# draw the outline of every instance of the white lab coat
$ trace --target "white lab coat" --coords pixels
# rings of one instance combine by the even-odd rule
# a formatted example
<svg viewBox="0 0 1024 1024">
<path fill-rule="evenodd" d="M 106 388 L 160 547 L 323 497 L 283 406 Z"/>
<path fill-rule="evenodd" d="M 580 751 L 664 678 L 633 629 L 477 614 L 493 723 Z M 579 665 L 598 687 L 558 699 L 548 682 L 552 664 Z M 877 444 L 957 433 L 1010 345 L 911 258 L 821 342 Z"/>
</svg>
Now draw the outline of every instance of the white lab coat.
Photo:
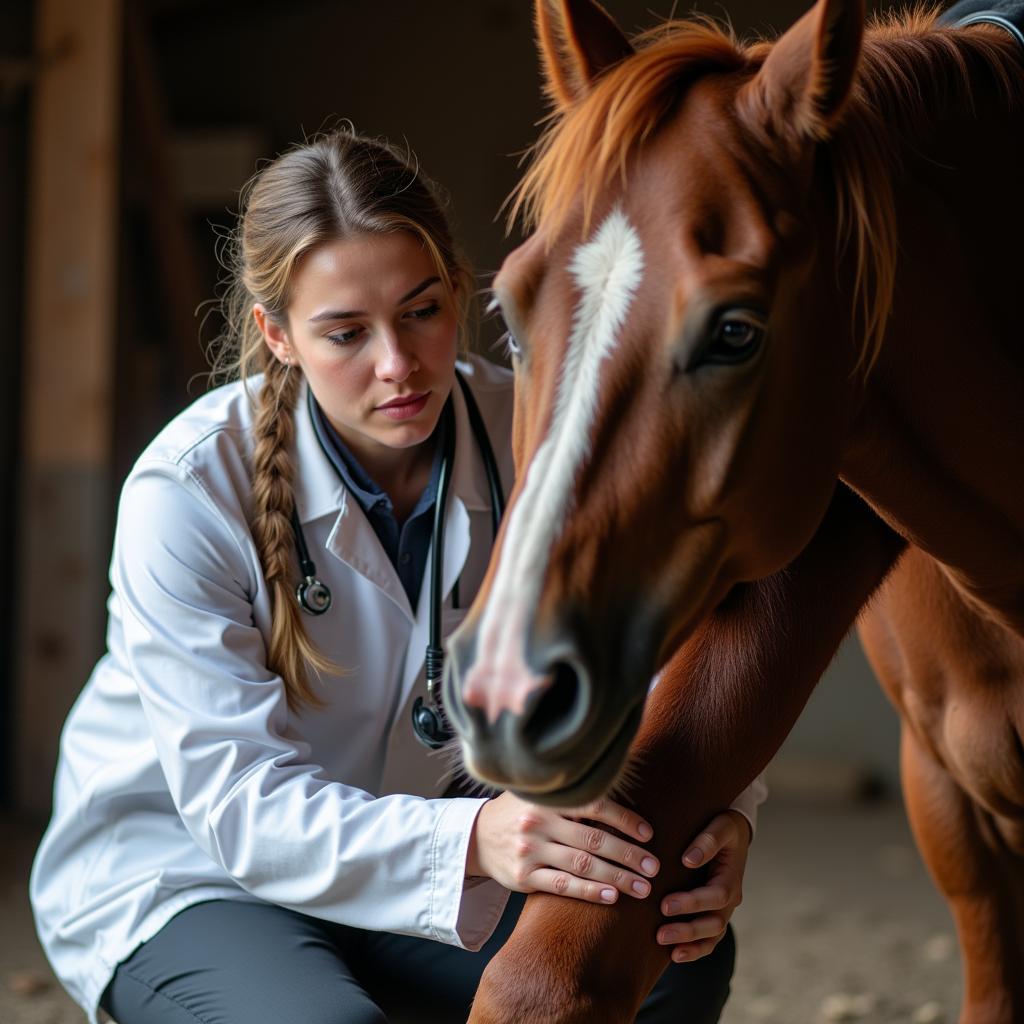
<svg viewBox="0 0 1024 1024">
<path fill-rule="evenodd" d="M 303 620 L 318 649 L 349 672 L 323 683 L 324 710 L 290 715 L 280 679 L 265 668 L 271 606 L 249 524 L 252 408 L 241 383 L 212 390 L 171 422 L 146 449 L 127 479 L 120 502 L 111 571 L 107 648 L 68 718 L 61 740 L 53 817 L 32 868 L 31 897 L 41 940 L 58 976 L 95 1022 L 97 1002 L 118 963 L 186 906 L 221 898 L 264 900 L 352 926 L 418 935 L 476 950 L 489 936 L 505 907 L 508 891 L 494 882 L 464 883 L 469 834 L 482 799 L 438 799 L 448 783 L 446 762 L 419 745 L 410 726 L 411 703 L 425 692 L 422 680 L 428 621 L 429 573 L 425 574 L 418 609 L 412 609 L 400 580 L 357 502 L 350 498 L 317 441 L 303 400 L 296 412 L 295 493 L 302 527 L 319 575 L 334 594 L 330 612 Z M 483 578 L 493 537 L 487 483 L 459 387 L 455 387 L 456 450 L 445 542 L 443 631 L 446 636 L 460 620 Z M 484 360 L 462 365 L 486 423 L 506 485 L 511 489 L 511 374 Z M 462 610 L 451 609 L 450 591 L 459 574 Z"/>
<path fill-rule="evenodd" d="M 265 667 L 271 605 L 249 524 L 252 406 L 238 382 L 209 392 L 171 422 L 140 456 L 122 491 L 112 558 L 107 649 L 70 714 L 62 735 L 53 817 L 32 867 L 31 898 L 41 940 L 58 977 L 95 1023 L 98 1001 L 117 965 L 184 907 L 213 898 L 267 901 L 350 926 L 421 936 L 477 950 L 489 937 L 505 906 L 508 891 L 493 881 L 465 881 L 464 870 L 470 831 L 482 799 L 439 799 L 448 782 L 446 762 L 417 743 L 409 721 L 412 701 L 424 693 L 423 666 L 428 624 L 429 573 L 415 610 L 360 505 L 349 496 L 316 439 L 303 396 L 296 411 L 295 496 L 303 530 L 319 576 L 334 595 L 328 614 L 303 619 L 312 641 L 348 674 L 323 681 L 324 710 L 289 714 L 281 680 Z M 455 628 L 482 582 L 492 542 L 488 487 L 459 387 L 455 388 L 457 439 L 445 544 L 443 634 Z M 507 491 L 511 489 L 512 374 L 476 357 L 463 366 L 491 437 Z M 755 785 L 734 805 L 751 819 L 764 793 Z M 462 609 L 451 609 L 450 591 L 460 575 Z"/>
</svg>

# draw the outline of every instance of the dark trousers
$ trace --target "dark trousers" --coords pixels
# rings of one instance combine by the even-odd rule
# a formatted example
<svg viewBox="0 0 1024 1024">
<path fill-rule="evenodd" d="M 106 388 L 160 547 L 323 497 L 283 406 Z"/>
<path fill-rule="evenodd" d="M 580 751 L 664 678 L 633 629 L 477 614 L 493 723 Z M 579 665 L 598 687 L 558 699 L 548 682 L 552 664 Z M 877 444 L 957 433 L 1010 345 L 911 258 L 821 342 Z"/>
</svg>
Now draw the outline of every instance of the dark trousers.
<svg viewBox="0 0 1024 1024">
<path fill-rule="evenodd" d="M 425 939 L 359 930 L 323 921 L 271 905 L 228 900 L 200 903 L 181 912 L 118 968 L 100 1003 L 119 1024 L 386 1024 L 464 1024 L 483 969 L 511 932 L 525 898 L 514 893 L 494 934 L 480 952 L 473 953 Z M 692 963 L 669 965 L 636 1019 L 644 1024 L 715 1024 L 728 996 L 735 951 L 731 929 L 712 955 Z"/>
</svg>

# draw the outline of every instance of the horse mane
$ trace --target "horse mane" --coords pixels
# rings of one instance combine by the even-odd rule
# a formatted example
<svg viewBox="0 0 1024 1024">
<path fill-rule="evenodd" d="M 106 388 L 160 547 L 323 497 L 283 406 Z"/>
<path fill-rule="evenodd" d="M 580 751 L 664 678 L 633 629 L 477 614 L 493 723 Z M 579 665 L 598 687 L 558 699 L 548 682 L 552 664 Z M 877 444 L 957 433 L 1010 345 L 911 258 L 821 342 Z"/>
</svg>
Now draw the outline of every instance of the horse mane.
<svg viewBox="0 0 1024 1024">
<path fill-rule="evenodd" d="M 892 181 L 898 177 L 902 155 L 926 127 L 954 109 L 974 109 L 975 72 L 987 68 L 990 80 L 1010 105 L 1024 103 L 1024 85 L 1017 43 L 1002 29 L 984 25 L 965 33 L 934 29 L 939 10 L 920 5 L 908 11 L 873 17 L 866 31 L 858 73 L 840 124 L 822 148 L 832 170 L 837 218 L 837 252 L 852 248 L 855 271 L 852 312 L 863 340 L 858 370 L 869 373 L 879 354 L 893 300 L 898 258 L 897 219 Z M 731 28 L 704 17 L 666 22 L 633 38 L 636 55 L 610 68 L 594 82 L 587 96 L 569 109 L 554 114 L 530 152 L 531 164 L 509 200 L 509 226 L 521 219 L 528 230 L 543 226 L 557 235 L 581 198 L 584 235 L 589 227 L 599 195 L 617 176 L 625 186 L 629 161 L 667 120 L 687 86 L 706 73 L 744 72 L 752 77 L 762 65 L 774 42 L 760 38 L 743 44 Z"/>
<path fill-rule="evenodd" d="M 536 228 L 542 222 L 560 230 L 581 188 L 586 233 L 599 194 L 618 171 L 624 184 L 629 158 L 666 120 L 686 83 L 709 71 L 738 71 L 747 64 L 745 53 L 733 33 L 707 17 L 690 20 L 669 21 L 632 39 L 638 54 L 608 69 L 593 84 L 588 96 L 568 110 L 552 114 L 544 131 L 528 153 L 533 161 L 510 198 L 510 226 L 521 217 L 528 228 Z"/>
</svg>

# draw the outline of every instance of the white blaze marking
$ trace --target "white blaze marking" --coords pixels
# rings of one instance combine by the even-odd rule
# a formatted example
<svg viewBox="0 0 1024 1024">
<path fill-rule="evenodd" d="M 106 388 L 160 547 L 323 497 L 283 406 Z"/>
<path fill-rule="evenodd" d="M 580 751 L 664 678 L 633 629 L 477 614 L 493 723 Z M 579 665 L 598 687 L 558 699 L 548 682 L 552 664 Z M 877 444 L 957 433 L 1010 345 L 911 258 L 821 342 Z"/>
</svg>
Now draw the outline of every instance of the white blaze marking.
<svg viewBox="0 0 1024 1024">
<path fill-rule="evenodd" d="M 524 487 L 512 511 L 490 597 L 482 617 L 475 663 L 466 680 L 467 695 L 479 683 L 487 695 L 487 716 L 494 719 L 504 707 L 519 713 L 528 693 L 539 683 L 528 671 L 524 659 L 525 628 L 537 603 L 551 549 L 564 524 L 578 471 L 589 455 L 603 360 L 611 353 L 642 276 L 644 261 L 639 235 L 618 208 L 609 215 L 592 239 L 577 249 L 569 268 L 582 294 L 575 315 L 548 433 L 529 466 Z"/>
</svg>

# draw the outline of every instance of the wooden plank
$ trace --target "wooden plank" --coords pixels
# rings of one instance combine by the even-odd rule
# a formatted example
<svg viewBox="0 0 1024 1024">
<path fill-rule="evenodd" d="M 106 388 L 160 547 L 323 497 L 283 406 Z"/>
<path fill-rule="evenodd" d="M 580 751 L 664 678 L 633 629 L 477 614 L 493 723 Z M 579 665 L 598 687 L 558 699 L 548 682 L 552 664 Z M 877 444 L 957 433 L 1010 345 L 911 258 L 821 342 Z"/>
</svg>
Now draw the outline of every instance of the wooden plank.
<svg viewBox="0 0 1024 1024">
<path fill-rule="evenodd" d="M 0 593 L 0 807 L 11 804 L 13 797 L 14 744 L 14 621 L 17 594 L 13 586 L 18 512 L 11 489 L 17 465 L 21 418 L 21 359 L 24 316 L 25 268 L 24 240 L 25 228 L 24 194 L 28 159 L 28 86 L 7 88 L 0 81 L 0 309 L 7 310 L 6 331 L 0 347 L 6 372 L 0 380 L 0 478 L 3 482 L 4 500 L 0 501 L 0 578 L 9 582 Z M 0 38 L 5 54 L 29 56 L 32 46 L 30 0 L 6 0 L 0 6 Z"/>
<path fill-rule="evenodd" d="M 102 646 L 106 565 L 110 547 L 110 484 L 115 336 L 116 248 L 117 244 L 122 13 L 121 0 L 36 0 L 36 53 L 61 55 L 43 62 L 34 84 L 28 188 L 27 261 L 20 510 L 15 724 L 15 800 L 24 811 L 47 812 L 60 726 Z"/>
<path fill-rule="evenodd" d="M 199 339 L 198 309 L 206 297 L 199 272 L 198 257 L 180 197 L 174 171 L 161 89 L 145 11 L 139 4 L 126 8 L 124 25 L 126 60 L 126 120 L 130 133 L 128 137 L 138 153 L 147 212 L 152 232 L 155 260 L 162 291 L 163 303 L 174 344 L 174 356 L 170 366 L 176 379 L 174 389 L 184 403 L 191 380 L 209 369 Z"/>
</svg>

